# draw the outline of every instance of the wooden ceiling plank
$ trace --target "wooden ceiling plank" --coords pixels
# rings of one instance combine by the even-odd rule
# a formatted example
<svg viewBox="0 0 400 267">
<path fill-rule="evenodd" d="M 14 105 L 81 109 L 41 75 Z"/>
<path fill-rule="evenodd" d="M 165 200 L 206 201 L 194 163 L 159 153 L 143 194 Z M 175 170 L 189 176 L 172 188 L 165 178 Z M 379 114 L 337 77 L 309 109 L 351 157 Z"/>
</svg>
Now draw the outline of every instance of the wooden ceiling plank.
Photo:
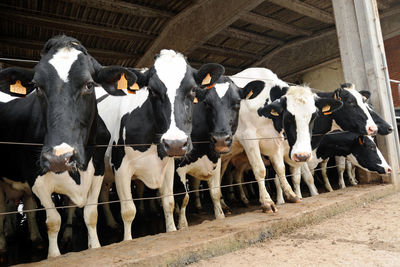
<svg viewBox="0 0 400 267">
<path fill-rule="evenodd" d="M 253 33 L 238 29 L 230 27 L 227 27 L 226 29 L 220 32 L 220 34 L 234 38 L 235 38 L 251 42 L 262 44 L 282 44 L 285 42 L 284 41 L 274 38 L 258 34 Z"/>
<path fill-rule="evenodd" d="M 314 19 L 328 24 L 334 24 L 335 22 L 333 14 L 330 13 L 325 11 L 306 3 L 299 0 L 270 0 L 268 1 L 274 4 L 285 8 L 291 10 L 295 12 Z"/>
</svg>

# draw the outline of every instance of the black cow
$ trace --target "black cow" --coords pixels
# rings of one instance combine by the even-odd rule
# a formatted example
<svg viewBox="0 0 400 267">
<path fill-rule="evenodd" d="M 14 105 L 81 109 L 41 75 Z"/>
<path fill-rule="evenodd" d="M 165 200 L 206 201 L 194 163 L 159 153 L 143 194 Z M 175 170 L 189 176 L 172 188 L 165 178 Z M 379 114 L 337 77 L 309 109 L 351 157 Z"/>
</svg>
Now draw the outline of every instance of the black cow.
<svg viewBox="0 0 400 267">
<path fill-rule="evenodd" d="M 222 210 L 220 201 L 221 197 L 220 184 L 221 167 L 220 154 L 228 153 L 231 149 L 233 135 L 235 134 L 238 124 L 240 101 L 247 98 L 252 99 L 258 95 L 264 88 L 265 83 L 261 81 L 254 81 L 249 83 L 243 88 L 238 87 L 229 77 L 221 77 L 207 94 L 203 100 L 194 106 L 193 119 L 193 130 L 191 136 L 194 143 L 194 148 L 184 159 L 175 159 L 176 172 L 180 179 L 175 179 L 176 185 L 176 192 L 183 191 L 186 184 L 186 175 L 188 174 L 198 179 L 207 181 L 210 189 L 210 193 L 214 206 L 215 215 L 217 219 L 224 218 L 224 214 Z M 188 227 L 185 211 L 189 199 L 189 195 L 185 194 L 181 207 L 179 219 L 178 228 Z"/>
<path fill-rule="evenodd" d="M 104 149 L 97 150 L 92 146 L 98 143 L 108 143 L 109 136 L 104 135 L 96 136 L 97 129 L 106 129 L 97 115 L 96 98 L 94 89 L 97 84 L 101 84 L 110 94 L 123 95 L 122 91 L 117 90 L 117 83 L 123 73 L 128 87 L 136 82 L 135 74 L 122 67 L 103 67 L 92 57 L 78 40 L 63 35 L 52 38 L 44 46 L 41 59 L 33 70 L 22 70 L 18 68 L 6 69 L 0 73 L 1 91 L 9 93 L 23 93 L 35 90 L 24 98 L 1 98 L 0 109 L 0 140 L 8 142 L 43 143 L 43 147 L 33 146 L 15 146 L 1 145 L 0 166 L 0 175 L 4 182 L 11 184 L 15 188 L 30 187 L 46 209 L 49 244 L 48 256 L 52 257 L 60 255 L 57 243 L 57 237 L 62 219 L 55 209 L 51 196 L 54 192 L 66 195 L 81 208 L 87 203 L 97 203 L 99 193 L 104 173 Z M 96 231 L 97 215 L 97 206 L 85 206 L 84 215 L 88 231 L 89 248 L 100 247 Z"/>
<path fill-rule="evenodd" d="M 218 64 L 205 64 L 198 70 L 192 68 L 187 62 L 183 55 L 171 50 L 162 50 L 156 58 L 153 66 L 148 70 L 142 73 L 134 70 L 138 78 L 138 82 L 141 87 L 146 87 L 136 94 L 120 98 L 109 96 L 104 92 L 100 95 L 101 87 L 97 96 L 104 99 L 98 105 L 99 113 L 104 121 L 111 135 L 111 142 L 122 146 L 110 149 L 106 155 L 106 160 L 112 168 L 108 168 L 110 175 L 106 175 L 101 197 L 103 201 L 108 199 L 108 189 L 111 185 L 115 177 L 116 188 L 121 201 L 121 216 L 124 223 L 124 240 L 131 239 L 131 225 L 136 213 L 136 207 L 132 201 L 124 201 L 132 198 L 130 183 L 132 178 L 143 180 L 145 185 L 153 189 L 159 188 L 163 199 L 163 203 L 167 232 L 176 230 L 173 216 L 174 200 L 173 196 L 174 158 L 183 156 L 191 150 L 192 146 L 190 135 L 192 128 L 192 118 L 193 102 L 196 96 L 200 98 L 205 97 L 208 93 L 205 87 L 212 85 L 224 73 L 224 68 Z M 116 226 L 108 207 L 106 207 L 106 217 L 110 226 Z"/>
</svg>

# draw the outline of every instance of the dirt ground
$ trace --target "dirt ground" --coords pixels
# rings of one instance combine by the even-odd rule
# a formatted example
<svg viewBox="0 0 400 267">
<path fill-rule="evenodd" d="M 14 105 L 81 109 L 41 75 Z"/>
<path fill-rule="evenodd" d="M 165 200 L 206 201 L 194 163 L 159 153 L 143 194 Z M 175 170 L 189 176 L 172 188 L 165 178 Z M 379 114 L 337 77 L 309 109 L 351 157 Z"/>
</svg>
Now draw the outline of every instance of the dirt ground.
<svg viewBox="0 0 400 267">
<path fill-rule="evenodd" d="M 191 266 L 288 266 L 327 266 L 338 265 L 361 266 L 400 266 L 400 192 L 390 196 L 335 216 L 320 224 L 301 228 L 292 233 L 227 254 L 195 263 Z"/>
</svg>

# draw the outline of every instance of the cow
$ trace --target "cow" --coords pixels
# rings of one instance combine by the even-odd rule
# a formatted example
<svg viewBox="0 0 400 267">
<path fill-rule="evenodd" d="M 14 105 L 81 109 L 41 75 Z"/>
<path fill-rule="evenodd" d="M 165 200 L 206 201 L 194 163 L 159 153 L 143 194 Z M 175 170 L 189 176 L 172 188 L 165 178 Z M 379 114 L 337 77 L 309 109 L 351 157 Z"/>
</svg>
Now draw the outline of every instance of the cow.
<svg viewBox="0 0 400 267">
<path fill-rule="evenodd" d="M 173 190 L 174 168 L 174 157 L 181 157 L 190 152 L 192 145 L 190 134 L 192 130 L 192 114 L 195 97 L 205 97 L 208 93 L 207 87 L 211 86 L 225 72 L 222 65 L 211 63 L 205 64 L 198 70 L 191 67 L 182 54 L 172 50 L 161 50 L 160 54 L 155 57 L 154 65 L 146 71 L 142 72 L 132 69 L 136 74 L 141 91 L 134 94 L 119 98 L 108 96 L 100 87 L 95 89 L 102 101 L 98 103 L 99 114 L 104 121 L 111 136 L 110 144 L 118 145 L 107 150 L 106 157 L 107 172 L 106 181 L 106 186 L 102 188 L 101 201 L 107 200 L 109 187 L 114 179 L 118 195 L 121 201 L 121 215 L 124 225 L 124 240 L 132 240 L 131 225 L 136 213 L 136 208 L 132 200 L 131 185 L 131 179 L 141 179 L 145 185 L 153 189 L 159 188 L 162 199 L 167 232 L 177 230 L 173 218 L 174 203 Z M 108 224 L 115 225 L 110 211 L 107 207 Z"/>
<path fill-rule="evenodd" d="M 19 142 L 44 144 L 40 146 L 18 146 L 2 145 L 0 174 L 1 179 L 15 188 L 24 188 L 28 185 L 46 210 L 49 245 L 48 256 L 53 257 L 61 255 L 56 241 L 62 220 L 52 200 L 52 193 L 66 194 L 78 207 L 84 207 L 84 217 L 88 232 L 88 248 L 100 247 L 96 231 L 97 215 L 97 206 L 85 204 L 96 204 L 104 174 L 104 157 L 105 149 L 98 149 L 93 146 L 100 143 L 108 144 L 109 136 L 102 134 L 100 138 L 96 133 L 106 128 L 97 114 L 95 87 L 99 83 L 109 94 L 122 95 L 126 94 L 118 89 L 119 80 L 123 79 L 128 87 L 133 86 L 137 78 L 135 74 L 124 68 L 117 66 L 103 67 L 90 55 L 82 44 L 74 38 L 63 35 L 52 38 L 46 42 L 39 62 L 33 70 L 23 70 L 19 68 L 9 68 L 0 72 L 0 90 L 7 93 L 28 94 L 24 99 L 11 96 L 0 104 L 0 140 L 4 142 Z"/>
<path fill-rule="evenodd" d="M 221 199 L 220 182 L 221 166 L 220 155 L 228 153 L 231 148 L 233 136 L 237 130 L 240 105 L 241 99 L 254 99 L 264 88 L 264 82 L 260 81 L 253 81 L 249 83 L 243 88 L 239 88 L 229 77 L 223 76 L 214 85 L 203 98 L 199 98 L 199 103 L 195 105 L 193 113 L 193 127 L 191 137 L 194 143 L 192 151 L 183 158 L 175 160 L 175 166 L 177 175 L 180 179 L 175 179 L 175 188 L 178 193 L 185 192 L 187 174 L 197 179 L 207 181 L 209 186 L 210 192 L 214 207 L 215 218 L 220 219 L 225 217 L 222 209 L 220 199 Z M 189 195 L 187 191 L 183 198 L 180 209 L 178 228 L 180 229 L 188 226 L 185 210 L 189 200 Z"/>
<path fill-rule="evenodd" d="M 303 86 L 292 86 L 290 89 L 287 83 L 281 80 L 270 70 L 263 68 L 250 68 L 230 77 L 239 87 L 253 80 L 261 80 L 265 82 L 265 89 L 255 98 L 241 101 L 238 126 L 234 139 L 231 152 L 222 156 L 222 173 L 224 172 L 229 161 L 235 156 L 245 151 L 251 165 L 259 187 L 260 202 L 264 212 L 274 212 L 278 210 L 266 190 L 264 182 L 265 174 L 265 167 L 261 155 L 268 156 L 278 177 L 283 190 L 289 202 L 296 202 L 300 201 L 287 182 L 285 174 L 283 136 L 282 129 L 284 129 L 289 141 L 291 149 L 290 156 L 293 160 L 302 162 L 307 160 L 311 157 L 310 128 L 317 112 L 323 108 L 326 112 L 335 110 L 341 106 L 340 100 L 319 98 L 308 88 Z M 279 91 L 283 88 L 288 88 L 286 95 L 282 100 L 269 103 L 270 93 L 274 87 Z M 258 110 L 263 107 L 265 102 L 272 105 L 261 111 L 271 117 L 281 117 L 285 118 L 283 125 L 278 120 L 266 119 L 258 114 Z"/>
</svg>

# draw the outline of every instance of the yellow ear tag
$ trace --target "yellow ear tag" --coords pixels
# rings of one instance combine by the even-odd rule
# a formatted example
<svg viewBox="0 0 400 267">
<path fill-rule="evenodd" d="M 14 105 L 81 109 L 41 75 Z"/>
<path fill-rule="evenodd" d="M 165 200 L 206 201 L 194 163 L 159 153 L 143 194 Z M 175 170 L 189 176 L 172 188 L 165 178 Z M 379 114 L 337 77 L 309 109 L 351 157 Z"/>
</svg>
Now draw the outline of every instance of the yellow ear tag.
<svg viewBox="0 0 400 267">
<path fill-rule="evenodd" d="M 23 86 L 19 80 L 17 80 L 15 84 L 11 84 L 10 87 L 10 92 L 23 95 L 26 95 L 27 91 L 26 87 Z"/>
<path fill-rule="evenodd" d="M 274 116 L 279 116 L 279 114 L 273 109 L 271 109 L 270 114 Z"/>
<path fill-rule="evenodd" d="M 117 87 L 118 90 L 127 89 L 128 87 L 128 83 L 125 77 L 125 74 L 123 73 L 120 78 L 118 82 Z"/>
<path fill-rule="evenodd" d="M 203 80 L 201 84 L 201 85 L 205 85 L 210 83 L 211 81 L 211 77 L 209 73 L 208 73 L 204 79 Z"/>
<path fill-rule="evenodd" d="M 76 42 L 71 42 L 72 44 L 77 46 L 79 44 Z"/>
<path fill-rule="evenodd" d="M 322 108 L 322 112 L 324 112 L 324 113 L 330 110 L 330 106 L 328 105 L 327 105 Z"/>
<path fill-rule="evenodd" d="M 207 85 L 206 89 L 209 90 L 215 86 L 215 84 L 212 84 L 208 86 Z"/>
<path fill-rule="evenodd" d="M 193 99 L 193 103 L 196 104 L 198 103 L 198 98 L 196 97 Z"/>
<path fill-rule="evenodd" d="M 247 94 L 246 99 L 247 100 L 253 95 L 253 91 L 251 89 L 250 92 Z"/>
<path fill-rule="evenodd" d="M 130 89 L 133 90 L 139 90 L 140 89 L 139 85 L 135 82 L 131 87 L 130 85 Z"/>
</svg>

